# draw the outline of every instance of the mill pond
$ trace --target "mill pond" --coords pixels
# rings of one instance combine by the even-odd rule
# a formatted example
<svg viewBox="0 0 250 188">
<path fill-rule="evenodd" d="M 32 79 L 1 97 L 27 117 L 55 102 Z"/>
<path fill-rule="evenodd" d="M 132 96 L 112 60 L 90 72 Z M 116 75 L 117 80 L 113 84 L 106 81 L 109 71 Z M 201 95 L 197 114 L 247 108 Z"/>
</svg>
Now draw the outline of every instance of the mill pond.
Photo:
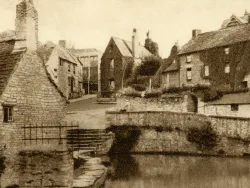
<svg viewBox="0 0 250 188">
<path fill-rule="evenodd" d="M 109 158 L 110 163 L 108 169 L 109 173 L 104 188 L 129 188 L 166 188 L 198 188 L 202 187 L 207 188 L 248 188 L 250 184 L 250 158 L 234 158 L 212 157 L 188 156 L 160 155 L 120 155 L 118 156 L 113 156 Z M 40 156 L 42 154 L 30 156 L 27 154 L 21 156 L 20 168 L 15 171 L 12 167 L 7 165 L 1 177 L 1 188 L 12 183 L 17 182 L 17 178 L 20 183 L 17 187 L 72 187 L 72 182 L 78 178 L 76 173 L 73 172 L 71 161 L 66 157 L 61 155 L 58 160 L 50 155 Z"/>
</svg>

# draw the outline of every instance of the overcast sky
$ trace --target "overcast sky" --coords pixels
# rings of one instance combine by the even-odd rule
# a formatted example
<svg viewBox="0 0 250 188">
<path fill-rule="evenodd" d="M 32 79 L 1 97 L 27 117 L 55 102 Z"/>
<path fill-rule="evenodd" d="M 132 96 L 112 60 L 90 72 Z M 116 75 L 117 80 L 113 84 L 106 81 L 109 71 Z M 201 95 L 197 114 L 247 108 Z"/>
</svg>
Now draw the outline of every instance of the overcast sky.
<svg viewBox="0 0 250 188">
<path fill-rule="evenodd" d="M 131 40 L 132 32 L 132 28 L 137 28 L 139 40 L 143 45 L 146 36 L 146 32 L 150 29 L 151 38 L 159 44 L 160 53 L 163 57 L 167 57 L 173 44 L 178 40 L 181 45 L 185 44 L 191 37 L 191 33 L 192 29 L 200 29 L 204 32 L 218 29 L 221 25 L 223 20 L 230 17 L 233 13 L 238 16 L 243 16 L 245 9 L 250 9 L 250 0 L 34 0 L 36 7 L 39 12 L 39 41 L 44 42 L 50 40 L 56 42 L 60 39 L 64 39 L 74 44 L 75 48 L 97 48 L 103 52 L 111 36 L 116 36 L 127 40 Z M 14 29 L 15 11 L 15 5 L 19 0 L 0 0 L 0 15 L 1 19 L 0 26 L 0 30 Z"/>
</svg>

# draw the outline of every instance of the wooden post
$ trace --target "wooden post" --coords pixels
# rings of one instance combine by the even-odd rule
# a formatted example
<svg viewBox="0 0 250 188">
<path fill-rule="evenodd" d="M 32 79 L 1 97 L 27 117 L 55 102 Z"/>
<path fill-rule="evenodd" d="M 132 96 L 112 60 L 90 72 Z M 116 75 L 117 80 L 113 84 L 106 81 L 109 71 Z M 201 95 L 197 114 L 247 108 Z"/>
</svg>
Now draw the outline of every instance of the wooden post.
<svg viewBox="0 0 250 188">
<path fill-rule="evenodd" d="M 31 129 L 31 121 L 30 124 L 30 146 L 31 144 L 31 140 L 32 136 Z"/>
<path fill-rule="evenodd" d="M 42 145 L 43 143 L 43 123 L 42 121 L 41 127 L 41 131 L 42 137 L 41 135 L 42 139 Z"/>
<path fill-rule="evenodd" d="M 25 141 L 26 137 L 26 132 L 25 128 L 26 130 L 25 123 L 24 121 L 24 145 L 26 145 L 26 139 Z"/>
</svg>

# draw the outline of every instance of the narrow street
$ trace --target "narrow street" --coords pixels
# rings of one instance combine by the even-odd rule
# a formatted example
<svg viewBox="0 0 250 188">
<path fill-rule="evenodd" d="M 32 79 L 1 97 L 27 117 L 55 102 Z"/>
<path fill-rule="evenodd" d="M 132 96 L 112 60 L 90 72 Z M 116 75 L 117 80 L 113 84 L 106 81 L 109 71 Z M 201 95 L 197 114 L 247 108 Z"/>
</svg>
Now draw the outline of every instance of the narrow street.
<svg viewBox="0 0 250 188">
<path fill-rule="evenodd" d="M 65 121 L 69 123 L 73 122 L 75 123 L 79 123 L 80 128 L 89 129 L 104 129 L 106 128 L 105 121 L 105 111 L 113 108 L 117 105 L 113 104 L 97 104 L 96 101 L 96 96 L 89 96 L 85 95 L 81 100 L 68 104 L 67 109 L 67 114 L 65 118 Z"/>
</svg>

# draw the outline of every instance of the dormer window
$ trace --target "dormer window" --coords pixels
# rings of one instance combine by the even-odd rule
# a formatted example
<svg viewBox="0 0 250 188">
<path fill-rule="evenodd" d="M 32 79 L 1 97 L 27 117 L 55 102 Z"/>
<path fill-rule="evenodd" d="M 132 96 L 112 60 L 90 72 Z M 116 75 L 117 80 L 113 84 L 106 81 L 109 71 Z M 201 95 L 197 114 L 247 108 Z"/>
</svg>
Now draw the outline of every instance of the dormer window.
<svg viewBox="0 0 250 188">
<path fill-rule="evenodd" d="M 224 49 L 226 55 L 228 55 L 230 50 L 229 49 L 228 47 Z"/>
<path fill-rule="evenodd" d="M 192 56 L 190 55 L 189 54 L 186 58 L 186 62 L 189 63 L 192 61 Z"/>
</svg>

